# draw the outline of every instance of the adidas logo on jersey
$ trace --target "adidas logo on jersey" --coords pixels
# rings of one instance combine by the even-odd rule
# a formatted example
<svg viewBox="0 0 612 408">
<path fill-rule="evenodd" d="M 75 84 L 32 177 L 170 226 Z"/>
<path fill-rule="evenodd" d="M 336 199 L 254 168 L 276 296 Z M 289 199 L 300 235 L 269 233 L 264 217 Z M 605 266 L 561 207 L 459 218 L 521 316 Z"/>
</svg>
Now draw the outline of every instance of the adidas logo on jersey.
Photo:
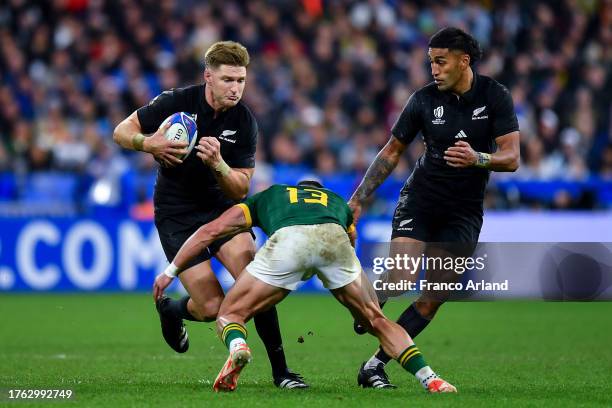
<svg viewBox="0 0 612 408">
<path fill-rule="evenodd" d="M 463 130 L 461 130 L 455 135 L 455 139 L 460 139 L 467 138 L 467 136 Z"/>
</svg>

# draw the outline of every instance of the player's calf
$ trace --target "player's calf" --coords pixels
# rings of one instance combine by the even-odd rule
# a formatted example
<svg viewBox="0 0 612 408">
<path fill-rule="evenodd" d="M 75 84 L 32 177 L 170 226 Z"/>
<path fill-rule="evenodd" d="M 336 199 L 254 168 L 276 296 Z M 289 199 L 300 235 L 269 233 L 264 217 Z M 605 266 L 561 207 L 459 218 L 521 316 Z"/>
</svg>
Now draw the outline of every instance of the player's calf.
<svg viewBox="0 0 612 408">
<path fill-rule="evenodd" d="M 212 322 L 216 320 L 221 304 L 223 300 L 223 296 L 218 296 L 207 299 L 205 302 L 195 302 L 192 298 L 191 300 L 192 304 L 188 305 L 190 309 L 190 313 L 199 321 L 208 322 Z"/>
<path fill-rule="evenodd" d="M 409 335 L 413 340 L 418 335 L 427 327 L 431 320 L 423 317 L 417 309 L 413 302 L 400 316 L 397 322 Z M 377 367 L 380 363 L 384 367 L 392 358 L 384 352 L 384 351 L 381 347 L 366 363 L 366 367 L 372 368 Z"/>
<path fill-rule="evenodd" d="M 444 302 L 440 301 L 435 301 L 426 299 L 422 299 L 421 297 L 414 302 L 414 307 L 423 318 L 431 321 L 435 316 L 437 312 Z"/>
</svg>

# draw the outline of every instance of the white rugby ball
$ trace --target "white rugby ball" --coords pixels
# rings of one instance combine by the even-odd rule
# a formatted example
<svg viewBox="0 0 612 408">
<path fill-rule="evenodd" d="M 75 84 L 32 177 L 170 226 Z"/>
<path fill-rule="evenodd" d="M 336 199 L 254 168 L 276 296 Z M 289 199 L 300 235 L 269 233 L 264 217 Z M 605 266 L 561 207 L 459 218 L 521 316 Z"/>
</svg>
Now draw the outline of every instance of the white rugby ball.
<svg viewBox="0 0 612 408">
<path fill-rule="evenodd" d="M 180 141 L 184 141 L 188 143 L 187 152 L 186 154 L 177 156 L 181 159 L 185 159 L 194 148 L 197 137 L 197 125 L 193 116 L 185 112 L 177 112 L 165 119 L 159 127 L 163 127 L 170 122 L 170 126 L 165 133 L 165 137 L 167 140 Z"/>
</svg>

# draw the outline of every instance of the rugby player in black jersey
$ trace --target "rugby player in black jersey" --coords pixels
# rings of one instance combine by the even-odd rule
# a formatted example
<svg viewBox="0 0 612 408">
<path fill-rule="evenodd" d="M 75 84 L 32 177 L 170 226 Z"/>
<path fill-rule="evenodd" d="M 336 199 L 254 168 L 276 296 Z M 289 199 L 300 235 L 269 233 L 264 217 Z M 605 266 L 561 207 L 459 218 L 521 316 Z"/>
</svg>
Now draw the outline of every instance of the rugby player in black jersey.
<svg viewBox="0 0 612 408">
<path fill-rule="evenodd" d="M 389 175 L 396 166 L 401 155 L 418 134 L 422 134 L 425 144 L 425 153 L 418 159 L 414 170 L 402 189 L 393 219 L 390 258 L 401 252 L 415 258 L 423 254 L 431 257 L 470 256 L 478 240 L 483 220 L 483 198 L 490 171 L 513 172 L 519 167 L 519 129 L 510 93 L 506 88 L 491 78 L 476 74 L 471 66 L 482 56 L 479 44 L 472 36 L 457 28 L 443 28 L 431 37 L 428 52 L 433 82 L 417 91 L 411 96 L 392 130 L 390 139 L 377 156 L 349 201 L 356 220 L 360 216 L 364 202 Z M 423 293 L 399 317 L 398 323 L 414 338 L 425 328 L 448 297 L 448 293 Z M 383 366 L 391 359 L 380 349 L 373 357 L 361 366 L 358 376 L 358 384 L 364 387 L 391 388 Z M 435 275 L 435 271 L 426 270 L 426 279 L 436 281 L 458 278 L 457 274 Z M 390 272 L 388 280 L 413 279 L 417 275 L 395 270 Z M 382 304 L 389 293 L 378 293 Z M 355 330 L 361 332 L 361 328 L 356 323 Z"/>
<path fill-rule="evenodd" d="M 121 147 L 151 153 L 161 165 L 157 175 L 154 197 L 155 222 L 166 257 L 171 261 L 183 243 L 201 226 L 215 219 L 227 209 L 246 197 L 254 170 L 257 130 L 256 118 L 241 101 L 250 57 L 245 47 L 235 42 L 227 41 L 213 44 L 205 54 L 204 84 L 164 91 L 147 105 L 138 109 L 116 127 L 113 138 Z M 254 257 L 255 248 L 252 236 L 248 231 L 217 241 L 196 259 L 178 276 L 189 295 L 179 300 L 163 297 L 157 300 L 156 307 L 160 317 L 164 339 L 179 354 L 187 351 L 189 342 L 183 319 L 195 321 L 214 321 L 224 296 L 223 291 L 211 268 L 210 259 L 214 255 L 235 278 Z M 307 386 L 299 375 L 287 369 L 276 309 L 272 308 L 254 318 L 256 329 L 266 347 L 271 363 L 275 385 L 284 388 L 303 388 Z M 168 127 L 157 129 L 170 114 L 183 111 L 195 116 L 198 130 L 198 142 L 194 151 L 183 160 L 179 159 L 186 151 L 187 143 L 165 140 L 164 133 Z"/>
</svg>

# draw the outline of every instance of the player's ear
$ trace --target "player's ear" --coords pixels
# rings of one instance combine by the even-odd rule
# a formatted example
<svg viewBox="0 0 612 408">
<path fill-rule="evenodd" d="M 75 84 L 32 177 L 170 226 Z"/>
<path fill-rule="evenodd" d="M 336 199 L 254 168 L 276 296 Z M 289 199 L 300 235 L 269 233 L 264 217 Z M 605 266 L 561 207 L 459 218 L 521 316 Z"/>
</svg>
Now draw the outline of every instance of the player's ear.
<svg viewBox="0 0 612 408">
<path fill-rule="evenodd" d="M 212 73 L 210 69 L 206 68 L 204 72 L 204 79 L 207 85 L 210 85 L 212 81 Z"/>
<path fill-rule="evenodd" d="M 461 67 L 462 69 L 466 69 L 469 67 L 470 63 L 470 56 L 467 54 L 462 54 L 461 57 L 460 64 L 461 62 Z"/>
</svg>

